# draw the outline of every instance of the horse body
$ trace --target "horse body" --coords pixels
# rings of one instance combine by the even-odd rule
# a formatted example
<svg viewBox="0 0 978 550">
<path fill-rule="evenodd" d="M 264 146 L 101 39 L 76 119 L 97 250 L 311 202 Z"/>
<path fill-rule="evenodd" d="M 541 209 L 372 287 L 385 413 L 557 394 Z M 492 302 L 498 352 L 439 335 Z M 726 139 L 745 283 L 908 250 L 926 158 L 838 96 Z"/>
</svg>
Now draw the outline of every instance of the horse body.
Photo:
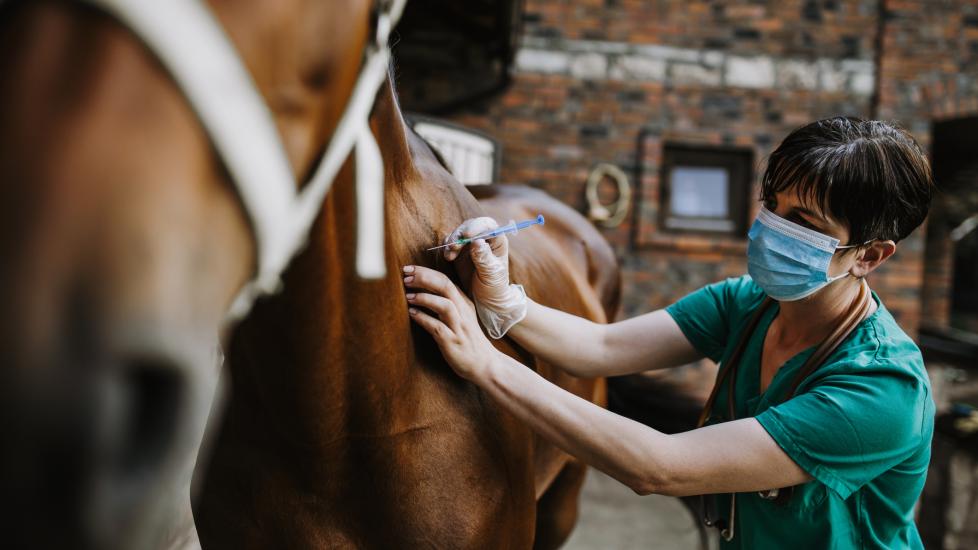
<svg viewBox="0 0 978 550">
<path fill-rule="evenodd" d="M 203 482 L 195 516 L 204 548 L 327 547 L 370 547 L 523 548 L 531 546 L 538 525 L 537 500 L 545 507 L 538 516 L 564 533 L 536 538 L 562 540 L 569 531 L 583 467 L 564 477 L 571 460 L 534 437 L 529 430 L 452 372 L 429 336 L 410 324 L 399 274 L 402 264 L 429 265 L 451 273 L 453 267 L 423 249 L 437 242 L 464 219 L 484 214 L 481 206 L 439 163 L 424 143 L 406 129 L 389 84 L 382 90 L 371 121 L 384 157 L 387 186 L 386 199 L 388 278 L 378 281 L 357 280 L 351 265 L 353 248 L 348 229 L 354 220 L 351 166 L 342 171 L 314 228 L 312 242 L 286 273 L 284 293 L 259 302 L 250 317 L 235 330 L 228 353 L 232 394 L 211 462 L 197 468 Z M 611 252 L 592 228 L 585 227 L 587 246 L 582 245 L 582 228 L 571 223 L 571 248 L 560 238 L 560 219 L 572 211 L 551 199 L 543 203 L 531 193 L 522 205 L 514 193 L 493 200 L 494 212 L 511 216 L 524 208 L 543 212 L 551 229 L 513 240 L 512 272 L 534 298 L 604 322 L 610 307 L 588 283 L 614 285 L 603 295 L 616 298 L 617 273 Z M 504 341 L 500 345 L 579 394 L 594 399 L 595 383 L 558 375 Z M 607 261 L 598 268 L 591 246 Z"/>
</svg>

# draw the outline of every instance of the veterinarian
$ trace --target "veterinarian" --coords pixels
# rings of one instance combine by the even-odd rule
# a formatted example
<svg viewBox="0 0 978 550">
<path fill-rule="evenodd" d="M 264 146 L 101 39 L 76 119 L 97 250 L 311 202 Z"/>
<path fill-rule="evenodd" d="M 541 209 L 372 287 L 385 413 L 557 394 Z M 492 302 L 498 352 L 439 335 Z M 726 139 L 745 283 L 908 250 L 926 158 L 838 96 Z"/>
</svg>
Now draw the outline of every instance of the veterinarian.
<svg viewBox="0 0 978 550">
<path fill-rule="evenodd" d="M 458 247 L 446 249 L 447 259 L 473 263 L 471 290 L 474 304 L 444 274 L 418 266 L 405 266 L 404 279 L 411 318 L 431 334 L 456 372 L 491 395 L 498 403 L 562 449 L 621 481 L 639 494 L 705 495 L 704 520 L 719 528 L 724 548 L 923 548 L 914 523 L 914 505 L 924 485 L 933 428 L 934 406 L 921 353 L 868 286 L 866 277 L 895 254 L 899 243 L 925 220 L 934 187 L 927 159 L 909 134 L 886 123 L 839 117 L 815 122 L 792 132 L 770 156 L 762 181 L 760 213 L 748 232 L 747 275 L 706 286 L 666 308 L 605 326 L 537 304 L 509 279 L 506 237 L 471 244 L 466 255 Z M 617 415 L 561 389 L 493 347 L 482 328 L 494 339 L 506 335 L 541 359 L 579 377 L 613 376 L 683 365 L 707 356 L 721 367 L 698 429 L 670 436 Z M 449 239 L 476 234 L 496 226 L 490 218 L 467 220 Z"/>
</svg>

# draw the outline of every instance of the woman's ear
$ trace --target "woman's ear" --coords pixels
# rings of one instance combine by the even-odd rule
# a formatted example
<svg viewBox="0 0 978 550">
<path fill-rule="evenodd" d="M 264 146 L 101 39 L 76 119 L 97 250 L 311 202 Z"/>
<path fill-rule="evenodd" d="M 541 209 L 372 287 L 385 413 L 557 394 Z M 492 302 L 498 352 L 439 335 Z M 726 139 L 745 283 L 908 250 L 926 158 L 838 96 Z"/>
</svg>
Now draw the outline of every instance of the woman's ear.
<svg viewBox="0 0 978 550">
<path fill-rule="evenodd" d="M 874 241 L 865 248 L 861 250 L 850 272 L 855 277 L 864 277 L 874 270 L 896 252 L 896 243 L 890 239 L 885 241 Z"/>
</svg>

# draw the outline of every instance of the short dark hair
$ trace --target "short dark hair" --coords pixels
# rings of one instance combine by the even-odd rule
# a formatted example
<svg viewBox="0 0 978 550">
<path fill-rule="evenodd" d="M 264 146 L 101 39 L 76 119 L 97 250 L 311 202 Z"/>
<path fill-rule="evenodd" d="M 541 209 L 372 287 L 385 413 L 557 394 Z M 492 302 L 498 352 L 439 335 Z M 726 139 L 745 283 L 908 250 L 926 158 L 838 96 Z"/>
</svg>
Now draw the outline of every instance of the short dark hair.
<svg viewBox="0 0 978 550">
<path fill-rule="evenodd" d="M 801 199 L 817 206 L 830 215 L 848 225 L 850 236 L 848 244 L 861 244 L 871 240 L 902 240 L 923 222 L 928 212 L 933 190 L 933 178 L 927 157 L 909 133 L 886 122 L 848 117 L 835 117 L 814 122 L 791 132 L 770 156 L 761 183 L 761 200 L 767 202 L 774 199 L 776 193 L 791 190 Z"/>
</svg>

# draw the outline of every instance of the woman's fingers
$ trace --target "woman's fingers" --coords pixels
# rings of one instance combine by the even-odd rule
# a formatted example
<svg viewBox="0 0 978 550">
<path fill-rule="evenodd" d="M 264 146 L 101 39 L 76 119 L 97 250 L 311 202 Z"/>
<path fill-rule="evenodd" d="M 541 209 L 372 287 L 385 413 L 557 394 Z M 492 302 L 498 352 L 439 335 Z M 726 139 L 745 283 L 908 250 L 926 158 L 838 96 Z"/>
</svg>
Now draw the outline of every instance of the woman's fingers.
<svg viewBox="0 0 978 550">
<path fill-rule="evenodd" d="M 473 244 L 471 254 L 473 263 L 476 267 L 477 275 L 480 281 L 487 287 L 501 289 L 509 285 L 508 267 L 503 258 L 496 255 L 491 248 L 490 245 L 480 241 Z"/>
<path fill-rule="evenodd" d="M 420 305 L 427 308 L 436 313 L 451 329 L 464 332 L 464 328 L 468 327 L 470 322 L 478 326 L 472 302 L 444 273 L 421 266 L 404 266 L 404 283 L 407 287 L 428 291 L 427 293 L 410 293 L 409 303 Z"/>
<path fill-rule="evenodd" d="M 423 289 L 435 294 L 454 300 L 461 294 L 453 282 L 445 275 L 438 271 L 421 266 L 405 266 L 404 271 L 404 282 L 406 286 L 413 288 Z"/>
<path fill-rule="evenodd" d="M 413 307 L 421 306 L 435 313 L 442 322 L 454 330 L 457 330 L 459 319 L 458 310 L 453 302 L 441 296 L 427 293 L 409 293 L 407 297 L 409 304 Z"/>
<path fill-rule="evenodd" d="M 438 319 L 412 306 L 409 310 L 410 318 L 419 325 L 440 342 L 447 338 L 450 331 L 447 326 Z"/>
<path fill-rule="evenodd" d="M 487 217 L 481 217 L 468 220 L 459 227 L 462 229 L 461 237 L 472 237 L 494 229 L 498 228 L 498 224 L 493 218 Z"/>
<path fill-rule="evenodd" d="M 454 261 L 459 255 L 464 245 L 454 244 L 450 246 L 443 249 L 443 257 L 448 261 Z M 446 239 L 446 241 L 452 242 L 458 239 Z"/>
<path fill-rule="evenodd" d="M 472 237 L 489 231 L 498 227 L 498 223 L 494 219 L 487 217 L 480 217 L 466 220 L 460 225 L 445 239 L 444 244 L 456 241 L 461 238 L 466 237 Z M 444 248 L 444 256 L 446 260 L 453 261 L 461 252 L 462 246 L 455 245 Z"/>
<path fill-rule="evenodd" d="M 508 238 L 505 234 L 487 241 L 491 248 L 494 255 L 501 258 L 506 257 L 508 253 Z"/>
<path fill-rule="evenodd" d="M 447 361 L 462 377 L 470 378 L 480 369 L 484 368 L 488 359 L 495 351 L 480 329 L 474 306 L 449 278 L 440 272 L 420 266 L 403 266 L 404 284 L 413 290 L 406 293 L 411 319 L 433 336 Z M 427 292 L 416 292 L 412 289 L 418 289 Z"/>
</svg>

